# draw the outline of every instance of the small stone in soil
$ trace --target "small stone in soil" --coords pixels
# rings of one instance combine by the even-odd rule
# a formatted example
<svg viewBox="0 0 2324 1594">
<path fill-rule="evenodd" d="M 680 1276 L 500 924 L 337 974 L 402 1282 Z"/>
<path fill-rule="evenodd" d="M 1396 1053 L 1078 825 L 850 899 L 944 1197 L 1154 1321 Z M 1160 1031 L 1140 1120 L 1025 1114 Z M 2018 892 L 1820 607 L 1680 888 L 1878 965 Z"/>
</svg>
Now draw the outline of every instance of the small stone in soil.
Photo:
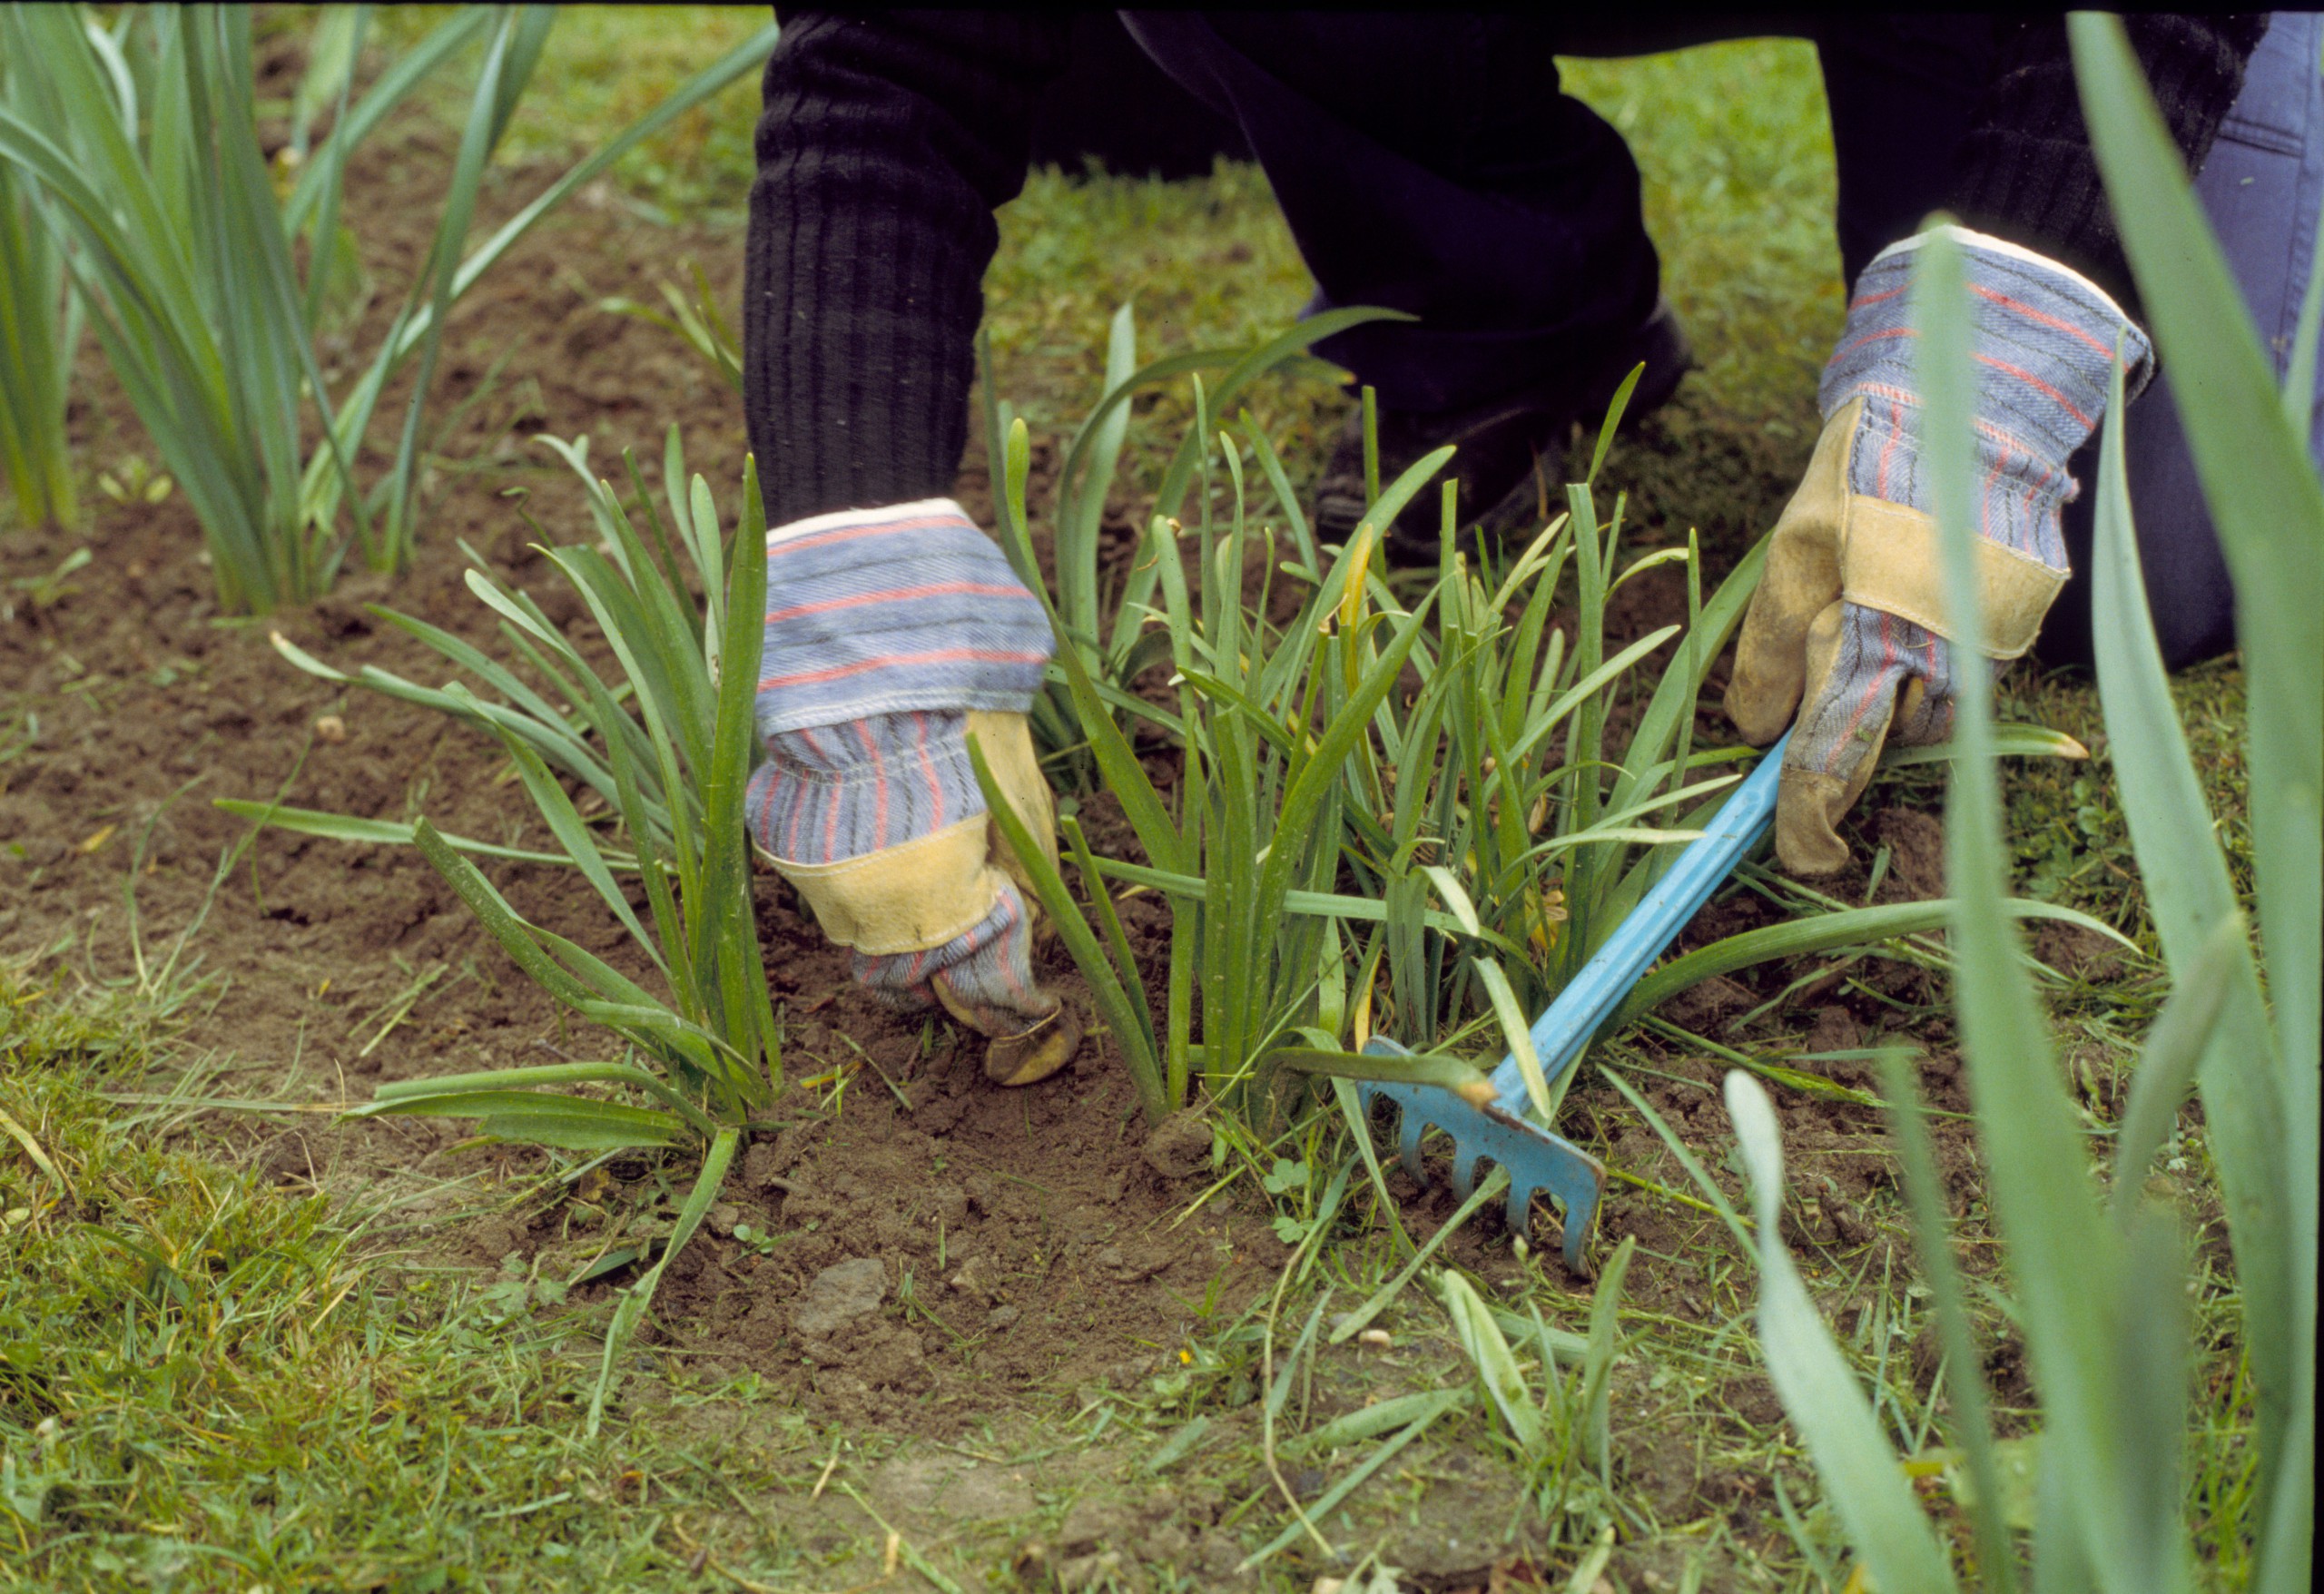
<svg viewBox="0 0 2324 1594">
<path fill-rule="evenodd" d="M 1212 1139 L 1211 1129 L 1197 1112 L 1187 1110 L 1173 1114 L 1154 1129 L 1142 1148 L 1142 1157 L 1148 1166 L 1167 1179 L 1187 1178 L 1200 1173 L 1208 1163 Z"/>
<path fill-rule="evenodd" d="M 807 1287 L 794 1314 L 794 1328 L 801 1335 L 812 1338 L 831 1334 L 854 1320 L 874 1312 L 885 1296 L 887 1286 L 884 1265 L 875 1258 L 860 1258 L 832 1265 L 820 1272 Z"/>
<path fill-rule="evenodd" d="M 1809 1054 L 1826 1054 L 1858 1049 L 1862 1042 L 1861 1028 L 1853 1014 L 1845 1007 L 1829 1005 L 1818 1009 L 1807 1038 L 1805 1049 Z"/>
<path fill-rule="evenodd" d="M 35 867 L 43 867 L 53 864 L 64 858 L 67 850 L 64 843 L 52 837 L 25 837 L 19 841 L 16 849 L 26 864 Z"/>
</svg>

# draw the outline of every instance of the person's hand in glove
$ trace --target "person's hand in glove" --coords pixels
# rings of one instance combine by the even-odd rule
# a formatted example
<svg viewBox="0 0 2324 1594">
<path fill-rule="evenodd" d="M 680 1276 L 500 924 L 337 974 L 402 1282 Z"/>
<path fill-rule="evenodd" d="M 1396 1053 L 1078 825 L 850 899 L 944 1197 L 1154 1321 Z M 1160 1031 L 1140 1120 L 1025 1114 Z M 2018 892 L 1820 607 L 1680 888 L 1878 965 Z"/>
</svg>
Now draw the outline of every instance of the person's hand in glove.
<svg viewBox="0 0 2324 1594">
<path fill-rule="evenodd" d="M 1784 759 L 1776 829 L 1779 860 L 1797 875 L 1830 874 L 1848 859 L 1835 825 L 1866 788 L 1886 739 L 1915 745 L 1946 739 L 1959 690 L 1987 690 L 1998 665 L 1954 656 L 1929 486 L 1919 458 L 1922 417 L 1908 310 L 1913 264 L 1926 233 L 1890 246 L 1862 272 L 1838 345 L 1821 378 L 1818 404 L 1827 420 L 1805 479 L 1777 524 L 1764 575 L 1742 627 L 1725 709 L 1747 741 L 1766 746 L 1797 721 Z M 2069 573 L 2059 507 L 2078 490 L 2066 464 L 2102 418 L 2119 337 L 2131 396 L 2152 372 L 2151 343 L 2107 293 L 2069 268 L 2017 244 L 1955 227 L 1974 305 L 1978 561 L 1986 644 L 1995 662 L 2024 654 Z"/>
<path fill-rule="evenodd" d="M 755 722 L 770 756 L 753 777 L 746 807 L 754 841 L 806 901 L 832 941 L 853 949 L 855 979 L 885 999 L 904 1008 L 936 1002 L 990 1040 L 986 1070 L 999 1084 L 1028 1084 L 1061 1068 L 1079 1040 L 1076 1016 L 1031 976 L 1031 897 L 1010 874 L 1019 867 L 989 813 L 966 748 L 970 731 L 1030 834 L 1054 849 L 1054 812 L 1024 719 L 1054 644 L 1045 614 L 993 544 L 948 499 L 793 521 L 766 535 L 768 609 Z"/>
</svg>

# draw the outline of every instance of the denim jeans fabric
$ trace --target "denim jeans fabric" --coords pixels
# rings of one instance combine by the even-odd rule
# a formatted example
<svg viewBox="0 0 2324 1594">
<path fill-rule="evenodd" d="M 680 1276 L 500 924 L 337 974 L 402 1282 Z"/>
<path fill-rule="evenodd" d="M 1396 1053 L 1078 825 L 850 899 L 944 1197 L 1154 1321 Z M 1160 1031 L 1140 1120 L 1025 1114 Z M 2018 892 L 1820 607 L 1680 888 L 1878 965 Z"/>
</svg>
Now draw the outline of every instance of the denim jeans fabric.
<svg viewBox="0 0 2324 1594">
<path fill-rule="evenodd" d="M 2324 180 L 2324 15 L 2278 12 L 2249 65 L 2245 84 L 2195 185 L 2280 377 L 2289 368 L 2301 303 L 2312 266 Z M 2131 500 L 2149 602 L 2165 662 L 2174 669 L 2228 652 L 2235 646 L 2232 586 L 2180 422 L 2167 361 L 2142 398 L 2128 409 L 2124 439 Z M 2090 589 L 2079 577 L 2061 595 L 2036 650 L 2043 663 L 2088 665 L 2092 661 Z M 2090 565 L 2098 442 L 2093 438 L 2072 466 L 2085 490 L 2063 513 L 2065 546 L 2078 576 Z M 2324 468 L 2324 403 L 2310 426 L 2311 457 Z"/>
</svg>

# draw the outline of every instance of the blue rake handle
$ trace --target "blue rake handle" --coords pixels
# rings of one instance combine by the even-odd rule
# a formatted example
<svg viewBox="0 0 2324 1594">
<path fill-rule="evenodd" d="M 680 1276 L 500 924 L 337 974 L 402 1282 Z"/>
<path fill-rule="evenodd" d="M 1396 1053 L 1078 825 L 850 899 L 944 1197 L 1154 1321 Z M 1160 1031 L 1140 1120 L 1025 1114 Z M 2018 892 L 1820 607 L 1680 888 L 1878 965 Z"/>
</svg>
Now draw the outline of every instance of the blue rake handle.
<svg viewBox="0 0 2324 1594">
<path fill-rule="evenodd" d="M 1709 823 L 1532 1026 L 1530 1035 L 1546 1080 L 1553 1085 L 1575 1061 L 1643 974 L 1768 829 L 1775 812 L 1786 735 L 1761 760 Z M 1384 1097 L 1400 1107 L 1399 1150 L 1404 1166 L 1416 1179 L 1423 1177 L 1419 1144 L 1424 1128 L 1433 1124 L 1453 1138 L 1452 1183 L 1464 1199 L 1472 1191 L 1478 1162 L 1487 1157 L 1509 1174 L 1508 1222 L 1512 1234 L 1523 1234 L 1533 1195 L 1546 1190 L 1563 1206 L 1562 1253 L 1569 1269 L 1585 1274 L 1584 1248 L 1602 1191 L 1605 1171 L 1598 1161 L 1558 1135 L 1524 1119 L 1531 1102 L 1513 1052 L 1489 1077 L 1497 1098 L 1491 1107 L 1477 1108 L 1442 1086 L 1368 1084 L 1359 1087 L 1366 1108 Z M 1384 1038 L 1374 1038 L 1364 1050 L 1380 1056 L 1408 1049 Z"/>
</svg>

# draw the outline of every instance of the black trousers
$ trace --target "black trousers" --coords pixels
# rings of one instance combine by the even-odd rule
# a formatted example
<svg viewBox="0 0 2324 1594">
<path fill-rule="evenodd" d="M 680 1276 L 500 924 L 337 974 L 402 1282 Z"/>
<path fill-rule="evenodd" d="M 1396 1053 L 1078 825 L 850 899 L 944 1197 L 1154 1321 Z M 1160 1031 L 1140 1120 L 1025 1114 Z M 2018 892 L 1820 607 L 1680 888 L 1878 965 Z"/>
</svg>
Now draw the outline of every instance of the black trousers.
<svg viewBox="0 0 2324 1594">
<path fill-rule="evenodd" d="M 1423 411 L 1460 408 L 1532 389 L 1557 390 L 1560 374 L 1603 358 L 1652 310 L 1659 260 L 1642 223 L 1638 168 L 1620 135 L 1584 103 L 1559 92 L 1555 56 L 1632 54 L 1735 37 L 1787 34 L 1813 38 L 1823 60 L 1839 166 L 1838 229 L 1848 278 L 1942 202 L 1956 146 L 1991 69 L 1994 25 L 1986 17 L 1688 15 L 1628 25 L 1544 13 L 1126 12 L 1123 21 L 1157 64 L 1210 108 L 1237 123 L 1269 178 L 1319 290 L 1316 309 L 1367 303 L 1412 312 L 1423 322 L 1363 327 L 1326 341 L 1318 351 L 1354 370 L 1392 407 Z"/>
<path fill-rule="evenodd" d="M 1620 20 L 1596 15 L 1124 12 L 1122 20 L 1154 61 L 1213 112 L 1236 124 L 1269 178 L 1319 290 L 1311 310 L 1369 303 L 1409 311 L 1421 321 L 1361 327 L 1317 345 L 1397 408 L 1453 410 L 1526 392 L 1559 397 L 1562 381 L 1596 369 L 1653 309 L 1659 261 L 1642 221 L 1638 166 L 1618 132 L 1559 86 L 1555 56 L 1630 55 L 1744 36 L 1798 36 L 1814 42 L 1823 68 L 1838 172 L 1837 229 L 1846 280 L 1945 201 L 1956 150 L 1993 70 L 1994 19 L 1963 15 L 1738 14 Z M 2306 271 L 2324 176 L 2324 91 L 2318 88 L 2316 18 L 2279 16 L 2220 142 L 2221 174 L 2203 193 L 2281 363 Z M 2233 646 L 2232 589 L 2162 382 L 2132 412 L 2132 493 L 2157 633 L 2174 668 Z M 2071 583 L 2040 655 L 2053 664 L 2089 662 L 2088 585 Z M 2077 571 L 2088 566 L 2089 494 L 2066 511 Z M 2085 485 L 2095 472 L 2095 443 L 2073 462 Z"/>
</svg>

